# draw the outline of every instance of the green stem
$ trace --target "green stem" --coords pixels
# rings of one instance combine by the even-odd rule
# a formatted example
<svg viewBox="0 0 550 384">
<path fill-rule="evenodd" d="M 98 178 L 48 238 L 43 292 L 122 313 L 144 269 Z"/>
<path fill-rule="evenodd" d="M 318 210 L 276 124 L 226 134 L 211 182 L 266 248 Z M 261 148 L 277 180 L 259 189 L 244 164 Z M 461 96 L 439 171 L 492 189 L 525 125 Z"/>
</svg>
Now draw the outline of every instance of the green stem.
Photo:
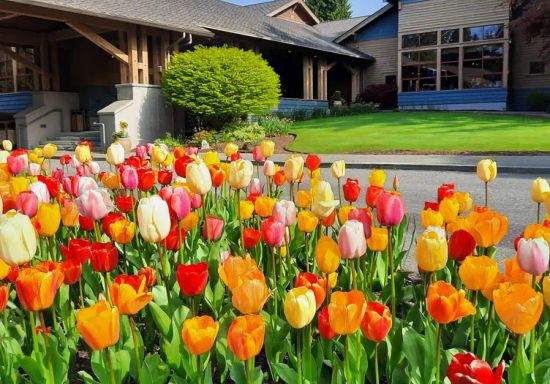
<svg viewBox="0 0 550 384">
<path fill-rule="evenodd" d="M 271 246 L 272 272 L 273 285 L 274 295 L 273 293 L 275 312 L 275 316 L 279 315 L 277 310 L 278 308 L 277 287 L 277 283 L 275 259 L 275 248 Z"/>
<path fill-rule="evenodd" d="M 80 279 L 79 282 L 79 288 L 80 304 L 81 308 L 84 308 L 84 299 L 83 292 L 82 279 Z"/>
<path fill-rule="evenodd" d="M 51 260 L 52 261 L 56 261 L 55 253 L 55 249 L 53 240 L 53 236 L 47 237 L 47 239 Z"/>
<path fill-rule="evenodd" d="M 244 364 L 245 366 L 246 383 L 249 384 L 251 384 L 251 369 L 254 364 L 254 358 L 253 358 L 249 360 L 245 360 Z M 252 364 L 250 364 L 250 360 L 252 360 Z"/>
<path fill-rule="evenodd" d="M 485 207 L 488 207 L 488 184 L 489 183 L 485 182 Z"/>
<path fill-rule="evenodd" d="M 46 325 L 44 317 L 43 311 L 40 311 L 39 313 L 42 330 L 42 332 L 44 339 L 46 349 L 46 353 L 48 364 L 49 375 L 50 381 L 53 384 L 55 383 L 55 379 L 53 367 L 51 354 L 49 348 L 48 335 L 47 337 L 46 330 Z"/>
<path fill-rule="evenodd" d="M 378 357 L 378 349 L 379 343 L 376 343 L 375 350 L 374 358 L 375 370 L 375 383 L 378 384 L 379 384 L 379 376 Z"/>
<path fill-rule="evenodd" d="M 486 337 L 487 335 L 486 345 L 486 349 L 484 350 L 490 350 L 491 344 L 491 330 L 492 320 L 494 313 L 494 309 L 493 302 L 489 302 L 489 311 L 487 325 L 487 330 Z M 484 358 L 485 360 L 485 355 Z"/>
<path fill-rule="evenodd" d="M 109 347 L 107 347 L 106 349 L 105 347 L 105 352 L 108 364 L 110 375 L 111 380 L 111 384 L 116 384 L 115 373 L 113 367 L 112 359 L 110 353 Z"/>
<path fill-rule="evenodd" d="M 96 241 L 97 242 L 101 242 L 101 237 L 99 225 L 98 221 L 94 221 L 94 230 Z"/>
<path fill-rule="evenodd" d="M 522 353 L 523 349 L 523 339 L 524 335 L 522 334 L 518 334 L 518 339 L 517 343 L 516 354 L 514 358 L 515 361 L 518 362 L 520 358 L 520 354 Z"/>
<path fill-rule="evenodd" d="M 132 334 L 132 337 L 134 345 L 134 350 L 136 361 L 136 362 L 138 373 L 139 382 L 142 383 L 144 382 L 143 378 L 142 369 L 142 357 L 139 350 L 139 345 L 137 335 L 137 328 L 132 316 L 128 316 L 129 321 Z"/>
<path fill-rule="evenodd" d="M 339 177 L 337 180 L 337 184 L 339 200 L 339 205 L 341 208 L 342 204 L 341 189 L 341 181 Z"/>
<path fill-rule="evenodd" d="M 440 384 L 440 373 L 441 353 L 441 343 L 442 325 L 438 323 L 437 334 L 436 355 L 436 384 Z"/>
<path fill-rule="evenodd" d="M 536 345 L 537 341 L 536 338 L 536 333 L 537 329 L 535 325 L 531 331 L 530 340 L 530 365 L 531 369 L 530 372 L 534 372 L 535 366 L 535 359 L 537 347 Z M 536 277 L 537 276 L 533 275 L 532 280 L 532 286 L 535 291 L 536 289 Z"/>
<path fill-rule="evenodd" d="M 540 222 L 540 208 L 541 204 L 539 203 L 537 203 L 537 224 L 541 223 Z"/>
<path fill-rule="evenodd" d="M 172 312 L 172 308 L 171 291 L 169 282 L 168 277 L 168 272 L 166 263 L 165 252 L 163 252 L 163 248 L 161 244 L 162 243 L 158 243 L 158 247 L 159 255 L 162 271 L 162 276 L 166 290 L 168 302 L 168 306 L 171 314 Z"/>
<path fill-rule="evenodd" d="M 32 312 L 29 312 L 29 316 L 30 330 L 32 335 L 33 345 L 33 349 L 36 351 L 38 351 L 38 341 L 36 333 L 36 323 L 34 315 L 34 312 L 30 311 Z"/>
<path fill-rule="evenodd" d="M 207 242 L 210 243 L 210 233 L 207 223 L 207 218 L 206 205 L 204 199 L 205 196 L 203 196 L 202 212 L 203 216 L 203 224 L 205 227 Z"/>
<path fill-rule="evenodd" d="M 395 322 L 396 310 L 396 300 L 394 270 L 393 246 L 392 227 L 390 225 L 388 228 L 388 254 L 390 270 L 391 284 L 391 302 L 392 318 Z"/>
<path fill-rule="evenodd" d="M 110 283 L 111 285 L 110 277 L 110 273 L 105 271 L 104 276 L 105 292 L 107 300 L 110 304 L 112 304 L 110 292 Z"/>
<path fill-rule="evenodd" d="M 369 285 L 371 292 L 374 290 L 374 277 L 376 270 L 376 264 L 379 251 L 375 251 L 374 254 L 371 266 L 369 267 L 371 268 L 370 273 L 370 281 Z"/>
<path fill-rule="evenodd" d="M 356 272 L 355 263 L 355 259 L 351 259 L 349 260 L 348 260 L 351 265 L 352 275 L 352 279 L 353 289 L 356 290 L 357 290 Z"/>
<path fill-rule="evenodd" d="M 309 272 L 310 272 L 309 259 L 308 238 L 308 233 L 306 232 L 304 232 L 305 242 L 305 249 L 306 271 Z"/>
<path fill-rule="evenodd" d="M 297 344 L 296 349 L 297 363 L 298 383 L 298 384 L 302 384 L 303 380 L 302 375 L 303 377 L 302 370 L 302 364 L 301 359 L 302 361 L 301 338 L 301 328 L 296 331 Z"/>
<path fill-rule="evenodd" d="M 350 380 L 349 365 L 348 350 L 349 352 L 349 339 L 351 335 L 346 335 L 344 350 L 344 363 L 343 361 L 344 369 L 344 373 L 345 381 L 346 381 Z"/>
<path fill-rule="evenodd" d="M 471 315 L 470 335 L 470 351 L 475 354 L 475 349 L 474 351 L 475 345 L 475 315 Z M 472 302 L 474 307 L 476 306 L 477 300 L 477 291 L 473 291 L 473 298 Z"/>
<path fill-rule="evenodd" d="M 197 372 L 197 380 L 198 384 L 202 384 L 204 380 L 202 369 L 201 359 L 201 355 L 196 355 L 195 358 L 196 358 Z"/>
</svg>

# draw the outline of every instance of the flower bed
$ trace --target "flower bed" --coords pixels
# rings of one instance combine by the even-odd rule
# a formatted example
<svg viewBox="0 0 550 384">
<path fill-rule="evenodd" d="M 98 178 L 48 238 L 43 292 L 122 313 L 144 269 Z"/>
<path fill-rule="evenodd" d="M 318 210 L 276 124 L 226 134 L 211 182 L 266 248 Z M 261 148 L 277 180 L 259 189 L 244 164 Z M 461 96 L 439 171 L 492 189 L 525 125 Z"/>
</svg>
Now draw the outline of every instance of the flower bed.
<svg viewBox="0 0 550 384">
<path fill-rule="evenodd" d="M 334 193 L 328 181 L 320 179 L 319 157 L 291 155 L 280 170 L 271 160 L 275 143 L 266 140 L 254 149 L 254 162 L 241 159 L 236 146 L 227 145 L 224 152 L 231 162 L 220 161 L 217 153 L 179 147 L 172 152 L 162 145 L 137 146 L 135 155 L 125 158 L 123 146 L 115 143 L 107 149 L 108 167 L 102 170 L 92 157 L 90 143 L 81 143 L 72 155 L 61 156 L 59 169 L 47 167 L 57 150 L 52 144 L 32 150 L 12 150 L 8 141 L 0 153 L 0 190 L 4 215 L 0 219 L 0 308 L 0 383 L 187 383 L 192 382 L 381 383 L 545 383 L 550 381 L 549 326 L 550 279 L 548 275 L 550 223 L 529 225 L 516 241 L 517 255 L 506 261 L 504 274 L 493 259 L 500 241 L 508 234 L 508 219 L 490 208 L 489 202 L 498 197 L 488 189 L 498 170 L 492 160 L 480 161 L 477 174 L 486 187 L 486 200 L 475 206 L 469 194 L 455 190 L 455 184 L 440 185 L 435 202 L 427 202 L 421 214 L 423 230 L 416 238 L 416 259 L 422 280 L 411 284 L 411 274 L 400 267 L 410 248 L 404 241 L 408 220 L 397 177 L 390 188 L 384 171 L 373 170 L 367 180 L 346 179 L 345 163 L 339 160 L 330 167 L 339 189 Z M 539 207 L 549 199 L 550 188 L 544 179 L 533 181 L 532 198 Z"/>
</svg>

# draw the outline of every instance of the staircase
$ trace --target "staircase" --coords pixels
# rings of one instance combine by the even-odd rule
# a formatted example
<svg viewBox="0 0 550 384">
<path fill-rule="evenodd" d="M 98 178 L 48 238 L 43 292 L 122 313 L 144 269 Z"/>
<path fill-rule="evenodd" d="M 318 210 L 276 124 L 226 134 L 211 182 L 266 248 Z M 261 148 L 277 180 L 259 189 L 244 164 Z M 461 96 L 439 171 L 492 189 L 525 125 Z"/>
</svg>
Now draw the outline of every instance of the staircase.
<svg viewBox="0 0 550 384">
<path fill-rule="evenodd" d="M 101 131 L 91 130 L 93 131 L 71 132 L 60 132 L 52 136 L 48 136 L 46 140 L 41 140 L 40 144 L 45 145 L 43 144 L 51 143 L 55 144 L 59 150 L 69 151 L 73 151 L 80 141 L 91 141 L 94 151 L 102 151 L 104 150 L 101 139 Z"/>
</svg>

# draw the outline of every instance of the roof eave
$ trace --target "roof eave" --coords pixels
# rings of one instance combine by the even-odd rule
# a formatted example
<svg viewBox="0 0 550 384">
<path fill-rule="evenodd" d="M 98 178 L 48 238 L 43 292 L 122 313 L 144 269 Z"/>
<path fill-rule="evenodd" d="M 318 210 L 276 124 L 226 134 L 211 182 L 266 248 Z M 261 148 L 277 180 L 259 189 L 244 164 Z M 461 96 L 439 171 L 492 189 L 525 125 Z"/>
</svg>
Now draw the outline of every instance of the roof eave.
<svg viewBox="0 0 550 384">
<path fill-rule="evenodd" d="M 394 7 L 394 4 L 390 3 L 381 8 L 376 12 L 368 17 L 340 36 L 333 40 L 336 43 L 342 43 L 346 39 L 378 18 Z"/>
<path fill-rule="evenodd" d="M 315 24 L 319 24 L 321 22 L 311 9 L 301 0 L 292 0 L 287 3 L 271 12 L 266 15 L 270 17 L 274 17 L 276 16 L 293 5 L 298 4 L 300 4 L 303 8 L 308 14 L 315 22 Z"/>
</svg>

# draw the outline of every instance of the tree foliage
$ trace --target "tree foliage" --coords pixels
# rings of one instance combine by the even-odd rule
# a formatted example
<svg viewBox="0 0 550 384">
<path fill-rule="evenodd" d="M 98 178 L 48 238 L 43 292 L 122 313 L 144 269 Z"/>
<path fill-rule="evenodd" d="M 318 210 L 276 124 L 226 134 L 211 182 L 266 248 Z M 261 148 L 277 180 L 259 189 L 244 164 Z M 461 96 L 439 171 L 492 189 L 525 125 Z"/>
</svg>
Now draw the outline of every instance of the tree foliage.
<svg viewBox="0 0 550 384">
<path fill-rule="evenodd" d="M 518 32 L 525 36 L 528 42 L 532 43 L 538 41 L 542 42 L 541 58 L 550 63 L 550 0 L 504 0 L 505 3 L 509 3 L 512 8 L 514 17 L 510 25 L 512 31 Z"/>
<path fill-rule="evenodd" d="M 349 0 L 306 0 L 306 3 L 321 21 L 328 21 L 346 19 L 352 17 L 351 6 Z"/>
<path fill-rule="evenodd" d="M 214 47 L 196 46 L 194 50 L 175 55 L 171 60 L 167 69 L 163 74 L 161 86 L 164 95 L 173 103 L 182 107 L 187 111 L 201 118 L 231 119 L 243 117 L 251 113 L 262 113 L 268 111 L 278 104 L 280 93 L 280 81 L 278 75 L 261 56 L 253 52 L 225 46 L 221 47 Z"/>
</svg>

